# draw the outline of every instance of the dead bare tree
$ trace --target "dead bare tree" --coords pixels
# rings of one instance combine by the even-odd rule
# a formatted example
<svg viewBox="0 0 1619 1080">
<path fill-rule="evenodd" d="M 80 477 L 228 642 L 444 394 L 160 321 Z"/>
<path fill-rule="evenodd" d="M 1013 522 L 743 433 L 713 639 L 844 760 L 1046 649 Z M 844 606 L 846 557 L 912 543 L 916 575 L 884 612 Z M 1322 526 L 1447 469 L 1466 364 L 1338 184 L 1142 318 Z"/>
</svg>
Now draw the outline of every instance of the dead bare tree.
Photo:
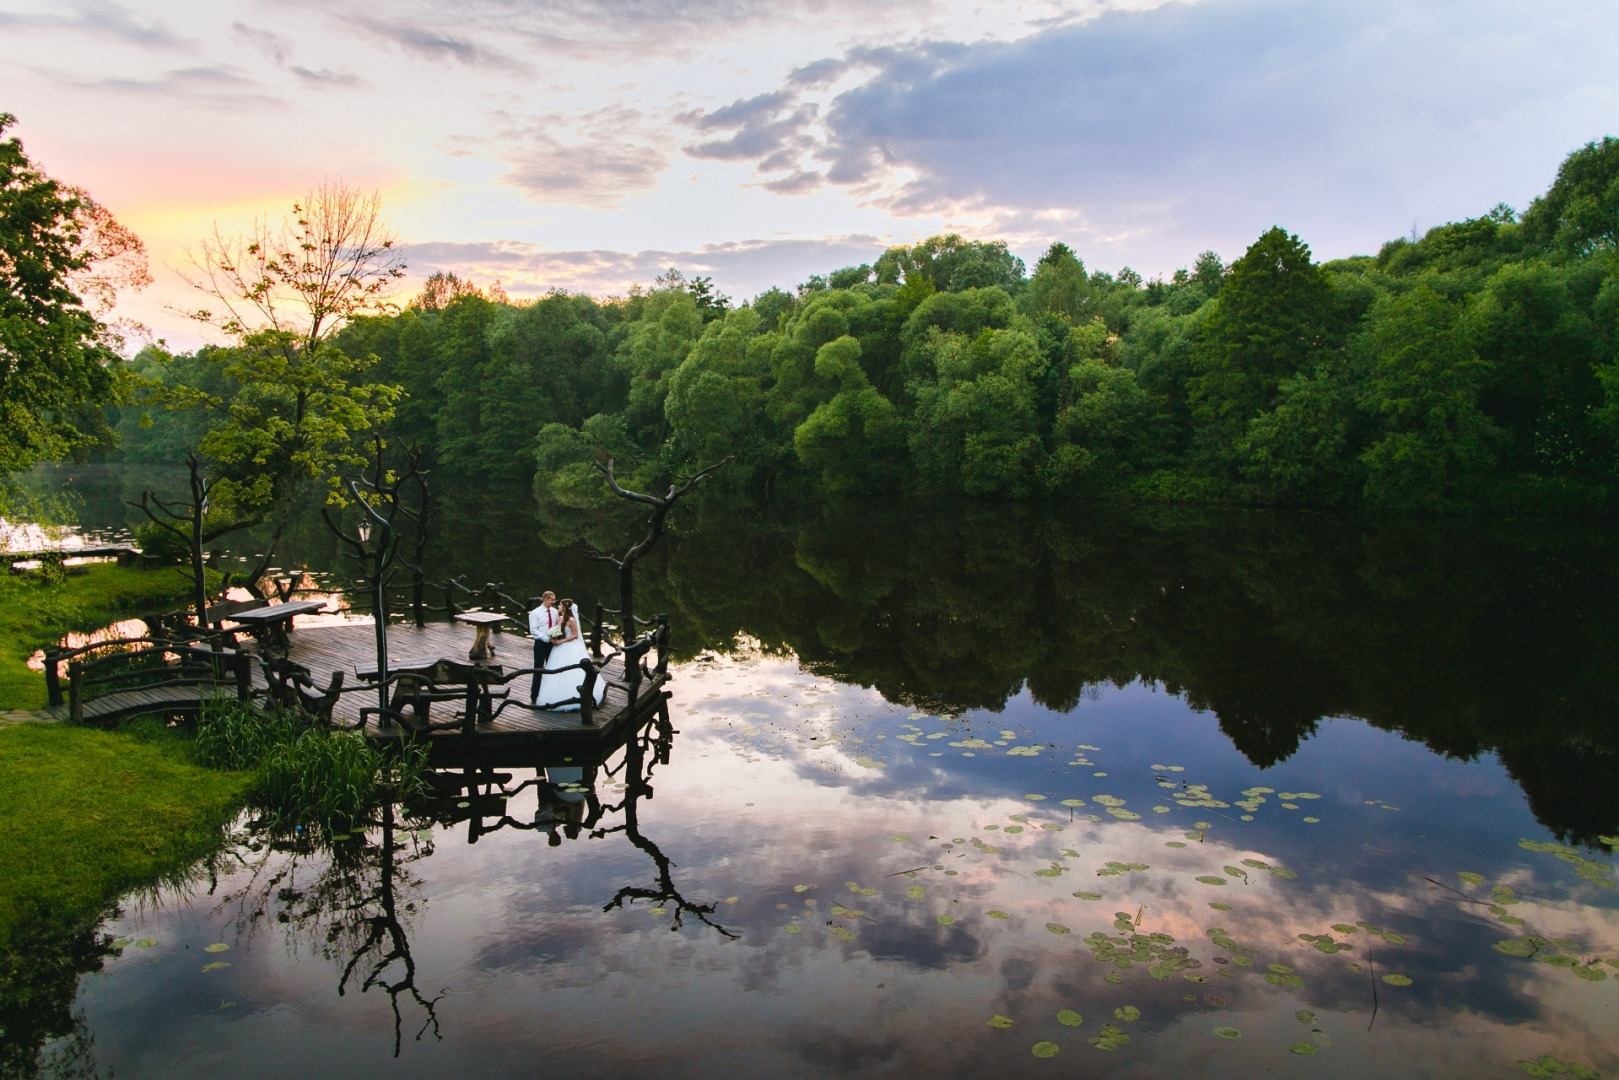
<svg viewBox="0 0 1619 1080">
<path fill-rule="evenodd" d="M 232 517 L 209 519 L 212 493 L 221 480 L 204 475 L 201 459 L 194 451 L 188 451 L 186 457 L 190 501 L 163 500 L 150 490 L 143 492 L 140 501 L 128 503 L 143 512 L 152 523 L 177 537 L 188 549 L 198 627 L 208 629 L 208 594 L 206 578 L 205 546 L 228 534 L 255 525 L 257 520 Z"/>
<path fill-rule="evenodd" d="M 676 502 L 704 479 L 733 459 L 731 455 L 688 476 L 677 476 L 664 495 L 657 496 L 624 489 L 617 481 L 614 472 L 614 460 L 610 457 L 595 465 L 604 475 L 613 494 L 620 498 L 650 506 L 652 510 L 647 520 L 647 534 L 620 558 L 593 549 L 586 549 L 587 559 L 613 564 L 619 570 L 621 601 L 620 611 L 622 642 L 626 648 L 635 640 L 635 601 L 633 572 L 636 563 L 653 548 L 664 533 L 666 517 Z"/>
</svg>

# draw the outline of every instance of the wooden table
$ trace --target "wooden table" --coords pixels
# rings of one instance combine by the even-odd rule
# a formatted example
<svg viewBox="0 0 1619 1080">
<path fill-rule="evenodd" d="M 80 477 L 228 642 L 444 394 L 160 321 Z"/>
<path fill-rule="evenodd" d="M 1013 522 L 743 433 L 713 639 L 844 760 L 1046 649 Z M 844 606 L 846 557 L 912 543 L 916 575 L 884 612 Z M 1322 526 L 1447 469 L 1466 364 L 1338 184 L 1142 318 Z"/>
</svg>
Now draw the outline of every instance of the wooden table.
<svg viewBox="0 0 1619 1080">
<path fill-rule="evenodd" d="M 454 616 L 455 621 L 473 625 L 476 629 L 476 636 L 473 644 L 468 653 L 468 659 L 477 664 L 488 663 L 495 654 L 495 649 L 490 639 L 490 632 L 497 625 L 510 620 L 502 613 L 474 609 L 459 613 Z"/>
<path fill-rule="evenodd" d="M 312 614 L 326 608 L 326 601 L 298 601 L 265 606 L 235 613 L 227 616 L 228 620 L 243 626 L 257 640 L 267 647 L 276 649 L 285 653 L 288 646 L 287 635 L 294 617 L 303 614 Z"/>
</svg>

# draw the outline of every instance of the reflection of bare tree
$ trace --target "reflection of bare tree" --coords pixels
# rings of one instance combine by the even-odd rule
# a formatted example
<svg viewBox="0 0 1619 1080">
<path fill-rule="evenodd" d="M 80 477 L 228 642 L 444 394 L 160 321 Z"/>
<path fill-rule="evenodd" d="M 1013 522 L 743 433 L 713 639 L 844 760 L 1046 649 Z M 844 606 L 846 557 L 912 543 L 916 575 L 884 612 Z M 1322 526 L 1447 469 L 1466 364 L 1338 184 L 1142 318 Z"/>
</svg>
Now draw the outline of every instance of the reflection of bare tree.
<svg viewBox="0 0 1619 1080">
<path fill-rule="evenodd" d="M 623 824 L 596 831 L 598 836 L 622 831 L 631 844 L 647 853 L 657 869 L 657 887 L 624 886 L 603 908 L 603 912 L 620 908 L 637 900 L 648 900 L 659 906 L 674 906 L 670 930 L 678 930 L 688 913 L 729 939 L 736 940 L 739 936 L 710 919 L 717 907 L 717 903 L 695 904 L 687 900 L 674 884 L 672 872 L 675 865 L 654 842 L 640 832 L 638 815 L 640 799 L 652 799 L 651 768 L 646 759 L 646 750 L 653 749 L 653 764 L 667 762 L 672 735 L 665 710 L 661 717 L 657 741 L 638 735 L 629 742 L 624 765 L 626 790 L 621 805 L 605 809 L 623 809 Z"/>
<path fill-rule="evenodd" d="M 426 1014 L 415 1039 L 419 1040 L 431 1029 L 435 1039 L 442 1038 L 435 1007 L 443 992 L 429 999 L 416 987 L 416 965 L 411 952 L 407 927 L 417 903 L 407 897 L 422 885 L 407 867 L 432 853 L 430 834 L 411 830 L 409 844 L 398 841 L 393 806 L 381 808 L 380 843 L 342 841 L 329 848 L 327 860 L 307 889 L 297 887 L 302 856 L 311 852 L 296 850 L 271 871 L 270 857 L 287 851 L 290 845 L 273 843 L 264 849 L 267 856 L 257 864 L 248 884 L 226 899 L 239 904 L 238 927 L 249 935 L 273 912 L 276 922 L 317 943 L 322 957 L 343 965 L 337 993 L 344 995 L 352 981 L 358 981 L 362 994 L 378 987 L 388 995 L 394 1018 L 395 1056 L 400 1054 L 402 1035 L 401 995 L 408 995 Z"/>
<path fill-rule="evenodd" d="M 639 801 L 653 797 L 650 781 L 653 766 L 667 763 L 675 734 L 665 707 L 654 721 L 632 735 L 626 744 L 624 758 L 615 766 L 602 767 L 606 777 L 622 774 L 625 790 L 621 802 L 603 804 L 594 789 L 595 767 L 585 767 L 584 801 L 573 814 L 552 814 L 554 787 L 540 776 L 507 789 L 493 771 L 468 769 L 454 778 L 441 776 L 437 784 L 466 795 L 469 843 L 500 829 L 545 831 L 553 847 L 561 842 L 557 827 L 571 840 L 584 830 L 594 839 L 621 832 L 632 845 L 647 853 L 657 870 L 655 887 L 625 886 L 602 908 L 606 912 L 643 899 L 675 910 L 670 929 L 678 929 L 688 914 L 733 940 L 739 937 L 709 918 L 717 909 L 716 903 L 696 904 L 686 899 L 673 882 L 674 864 L 653 841 L 639 831 Z M 519 821 L 504 813 L 505 802 L 530 787 L 536 788 L 539 805 L 534 822 Z M 490 823 L 479 810 L 497 800 L 502 810 Z M 622 812 L 622 824 L 601 827 L 603 817 Z"/>
</svg>

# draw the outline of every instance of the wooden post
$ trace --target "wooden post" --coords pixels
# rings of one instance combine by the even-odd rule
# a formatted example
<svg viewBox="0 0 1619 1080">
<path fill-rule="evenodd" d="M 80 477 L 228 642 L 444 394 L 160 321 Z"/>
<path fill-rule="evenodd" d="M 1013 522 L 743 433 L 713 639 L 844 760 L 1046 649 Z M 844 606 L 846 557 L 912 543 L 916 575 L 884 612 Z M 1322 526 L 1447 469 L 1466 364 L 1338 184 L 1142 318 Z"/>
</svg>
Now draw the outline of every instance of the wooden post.
<svg viewBox="0 0 1619 1080">
<path fill-rule="evenodd" d="M 598 601 L 595 606 L 594 618 L 589 645 L 591 655 L 599 660 L 601 655 L 602 629 L 604 617 L 604 606 Z"/>
<path fill-rule="evenodd" d="M 425 627 L 424 610 L 424 584 L 423 575 L 419 566 L 412 567 L 412 605 L 414 620 L 417 628 Z"/>
<path fill-rule="evenodd" d="M 83 717 L 82 684 L 82 664 L 78 660 L 69 663 L 69 709 L 70 719 L 75 723 L 82 723 Z"/>
<path fill-rule="evenodd" d="M 623 653 L 629 701 L 628 707 L 632 717 L 638 716 L 639 695 L 642 673 L 641 660 L 650 644 L 651 638 L 645 637 Z"/>
<path fill-rule="evenodd" d="M 670 632 L 668 617 L 664 612 L 657 615 L 656 643 L 658 655 L 656 666 L 657 675 L 663 676 L 667 674 Z"/>
<path fill-rule="evenodd" d="M 48 696 L 48 702 L 51 707 L 60 707 L 63 703 L 63 698 L 58 667 L 59 663 L 60 650 L 53 646 L 45 649 L 45 674 Z"/>
<path fill-rule="evenodd" d="M 446 582 L 444 587 L 445 597 L 445 605 L 447 616 L 452 620 L 455 615 L 460 613 L 460 608 L 456 605 L 454 597 L 454 586 L 453 582 Z"/>
<path fill-rule="evenodd" d="M 468 676 L 468 685 L 465 706 L 463 728 L 463 733 L 469 737 L 475 736 L 479 705 L 479 696 L 478 675 L 474 672 Z"/>
<path fill-rule="evenodd" d="M 251 700 L 251 665 L 249 659 L 249 654 L 239 649 L 235 653 L 234 663 L 237 686 L 237 696 L 239 701 L 245 703 Z"/>
<path fill-rule="evenodd" d="M 584 669 L 584 677 L 580 690 L 580 709 L 582 725 L 586 727 L 594 726 L 594 691 L 598 674 L 598 670 L 594 662 L 588 657 L 583 661 Z"/>
</svg>

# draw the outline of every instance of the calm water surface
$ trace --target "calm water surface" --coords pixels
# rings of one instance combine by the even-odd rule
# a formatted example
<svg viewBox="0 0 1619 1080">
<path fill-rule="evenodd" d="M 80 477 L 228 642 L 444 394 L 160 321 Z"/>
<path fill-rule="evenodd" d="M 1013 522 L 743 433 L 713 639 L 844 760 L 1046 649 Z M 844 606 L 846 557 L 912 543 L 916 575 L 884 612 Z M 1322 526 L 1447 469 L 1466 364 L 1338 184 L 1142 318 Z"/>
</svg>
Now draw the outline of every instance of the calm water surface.
<svg viewBox="0 0 1619 1080">
<path fill-rule="evenodd" d="M 1613 546 L 1604 535 L 1452 526 L 1420 530 L 1325 521 L 1056 521 L 958 512 L 897 523 L 869 510 L 678 534 L 646 582 L 647 610 L 670 610 L 688 658 L 674 669 L 673 732 L 584 773 L 504 768 L 348 840 L 279 851 L 244 832 L 213 873 L 157 901 L 129 898 L 102 929 L 119 948 L 77 985 L 77 1063 L 116 1076 L 777 1076 L 1619 1076 L 1619 910 L 1611 852 L 1619 822 L 1619 644 Z M 578 562 L 539 547 L 506 558 L 508 588 L 590 578 Z M 494 514 L 445 551 L 472 564 L 510 524 Z"/>
</svg>

